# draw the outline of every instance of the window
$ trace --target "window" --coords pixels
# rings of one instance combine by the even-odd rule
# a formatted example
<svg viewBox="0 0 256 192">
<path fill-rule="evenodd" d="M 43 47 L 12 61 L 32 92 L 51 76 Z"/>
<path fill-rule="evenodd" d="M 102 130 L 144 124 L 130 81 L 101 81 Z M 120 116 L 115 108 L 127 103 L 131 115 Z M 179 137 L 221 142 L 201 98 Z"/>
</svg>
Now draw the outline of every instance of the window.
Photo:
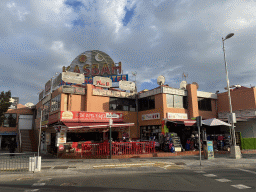
<svg viewBox="0 0 256 192">
<path fill-rule="evenodd" d="M 110 110 L 125 111 L 135 111 L 136 109 L 136 105 L 135 100 L 131 99 L 119 98 L 110 98 L 109 107 Z"/>
<path fill-rule="evenodd" d="M 211 99 L 207 98 L 198 98 L 198 106 L 199 110 L 207 111 L 211 111 L 212 110 L 211 103 Z"/>
<path fill-rule="evenodd" d="M 139 107 L 139 111 L 149 110 L 151 109 L 155 109 L 155 96 L 152 96 L 148 97 L 142 98 L 138 100 Z"/>
<path fill-rule="evenodd" d="M 2 126 L 7 127 L 16 127 L 17 114 L 5 114 L 5 115 L 4 125 Z"/>
<path fill-rule="evenodd" d="M 49 101 L 44 104 L 44 108 L 42 114 L 42 121 L 44 121 L 48 120 L 50 109 L 50 101 Z"/>
<path fill-rule="evenodd" d="M 167 106 L 169 108 L 183 108 L 187 109 L 187 96 L 171 95 L 167 94 L 166 96 Z"/>
<path fill-rule="evenodd" d="M 61 95 L 59 95 L 55 97 L 50 101 L 52 102 L 51 105 L 51 112 L 55 111 L 60 109 Z"/>
</svg>

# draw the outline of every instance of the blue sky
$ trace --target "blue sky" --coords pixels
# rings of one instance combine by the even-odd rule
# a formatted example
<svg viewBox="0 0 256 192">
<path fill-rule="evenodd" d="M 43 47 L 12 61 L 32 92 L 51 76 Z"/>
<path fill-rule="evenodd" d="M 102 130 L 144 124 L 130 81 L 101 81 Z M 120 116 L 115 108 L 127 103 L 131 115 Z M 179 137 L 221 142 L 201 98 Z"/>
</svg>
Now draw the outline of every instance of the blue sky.
<svg viewBox="0 0 256 192">
<path fill-rule="evenodd" d="M 137 71 L 136 78 L 139 90 L 152 89 L 158 86 L 156 80 L 159 75 L 164 75 L 168 85 L 178 89 L 184 72 L 188 74 L 187 83 L 198 82 L 199 90 L 211 92 L 223 92 L 226 85 L 225 71 L 221 38 L 230 33 L 236 33 L 233 37 L 225 41 L 226 51 L 230 82 L 231 85 L 238 84 L 249 87 L 254 86 L 256 81 L 255 54 L 256 2 L 250 0 L 246 1 L 228 0 L 224 1 L 208 0 L 181 0 L 177 1 L 163 0 L 41 0 L 34 1 L 0 0 L 0 24 L 0 91 L 12 90 L 12 96 L 19 97 L 22 104 L 29 102 L 36 104 L 38 100 L 38 92 L 43 89 L 46 82 L 58 72 L 62 72 L 62 66 L 67 66 L 82 52 L 90 50 L 99 50 L 105 52 L 116 62 L 122 61 L 124 74 L 129 74 L 129 80 L 135 80 L 131 73 Z"/>
</svg>

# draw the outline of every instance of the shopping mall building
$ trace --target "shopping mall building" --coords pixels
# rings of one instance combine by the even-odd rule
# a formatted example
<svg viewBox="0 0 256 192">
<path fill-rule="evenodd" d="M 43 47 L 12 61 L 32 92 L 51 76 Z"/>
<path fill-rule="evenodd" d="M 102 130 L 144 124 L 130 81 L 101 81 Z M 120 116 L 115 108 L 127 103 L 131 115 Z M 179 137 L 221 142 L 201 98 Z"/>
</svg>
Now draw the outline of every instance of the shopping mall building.
<svg viewBox="0 0 256 192">
<path fill-rule="evenodd" d="M 110 134 L 110 124 L 113 143 L 114 142 L 131 139 L 130 140 L 143 142 L 152 141 L 159 142 L 161 135 L 170 136 L 174 133 L 179 139 L 182 148 L 185 149 L 186 144 L 191 137 L 197 137 L 198 132 L 196 124 L 195 117 L 200 116 L 204 119 L 219 118 L 225 121 L 229 110 L 227 93 L 214 93 L 199 91 L 197 83 L 187 84 L 184 80 L 179 88 L 175 88 L 162 84 L 158 87 L 152 90 L 145 90 L 137 93 L 133 82 L 128 81 L 128 74 L 121 74 L 122 70 L 121 62 L 115 63 L 106 53 L 95 50 L 93 51 L 87 51 L 77 56 L 68 67 L 63 67 L 63 72 L 56 79 L 48 81 L 45 86 L 45 90 L 40 93 L 39 97 L 39 101 L 36 105 L 35 131 L 42 131 L 41 138 L 41 151 L 47 153 L 70 154 L 82 152 L 83 144 L 87 142 L 94 143 L 100 143 L 109 142 Z M 242 88 L 231 91 L 233 108 L 235 112 L 241 114 L 237 119 L 236 130 L 243 137 L 256 137 L 255 120 L 256 99 L 255 88 Z M 216 127 L 204 126 L 210 139 L 219 139 L 223 141 L 221 146 L 229 136 L 229 127 L 218 126 Z M 111 85 L 121 81 L 123 86 L 118 88 Z"/>
</svg>

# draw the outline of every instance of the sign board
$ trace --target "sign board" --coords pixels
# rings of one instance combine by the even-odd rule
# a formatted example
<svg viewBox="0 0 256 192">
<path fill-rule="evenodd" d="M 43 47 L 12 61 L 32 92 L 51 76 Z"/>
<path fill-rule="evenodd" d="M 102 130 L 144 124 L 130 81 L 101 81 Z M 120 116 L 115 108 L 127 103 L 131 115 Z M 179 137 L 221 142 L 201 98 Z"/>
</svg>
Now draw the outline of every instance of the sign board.
<svg viewBox="0 0 256 192">
<path fill-rule="evenodd" d="M 120 89 L 134 91 L 135 89 L 135 83 L 134 82 L 121 80 L 119 82 L 119 87 Z"/>
<path fill-rule="evenodd" d="M 39 95 L 39 101 L 40 101 L 44 98 L 45 94 L 44 93 L 44 89 Z"/>
<path fill-rule="evenodd" d="M 106 118 L 119 118 L 119 115 L 114 113 L 113 114 L 109 113 L 107 113 L 106 116 Z"/>
<path fill-rule="evenodd" d="M 104 77 L 96 76 L 94 77 L 93 78 L 93 85 L 101 87 L 109 88 L 112 87 L 112 80 L 110 78 Z"/>
<path fill-rule="evenodd" d="M 63 72 L 62 75 L 62 80 L 65 82 L 79 84 L 83 84 L 85 80 L 84 77 L 84 75 L 79 73 L 72 72 L 66 71 L 68 72 Z"/>
<path fill-rule="evenodd" d="M 19 104 L 19 97 L 11 97 L 9 101 L 11 102 L 11 107 L 10 105 L 9 109 L 17 109 L 17 104 Z"/>
<path fill-rule="evenodd" d="M 104 76 L 105 77 L 109 78 L 113 81 L 111 82 L 119 82 L 121 80 L 128 81 L 128 74 L 121 74 L 123 75 L 118 75 Z M 85 84 L 93 84 L 93 77 L 85 77 L 84 85 Z"/>
<path fill-rule="evenodd" d="M 66 85 L 63 85 L 62 90 L 63 93 L 76 94 L 81 95 L 85 95 L 85 88 L 78 87 L 74 87 Z"/>
<path fill-rule="evenodd" d="M 160 119 L 160 113 L 152 113 L 150 114 L 146 114 L 142 115 L 142 120 L 149 120 Z"/>
<path fill-rule="evenodd" d="M 208 155 L 208 159 L 214 159 L 214 153 L 213 146 L 213 142 L 211 141 L 207 141 L 207 147 Z"/>
<path fill-rule="evenodd" d="M 92 112 L 74 111 L 61 111 L 61 116 L 60 121 L 71 122 L 109 122 L 109 118 L 107 118 L 107 113 L 109 117 L 110 115 L 115 114 L 119 116 L 118 118 L 115 118 L 115 122 L 122 122 L 124 118 L 122 113 L 115 113 L 107 112 L 109 113 L 103 112 Z"/>
<path fill-rule="evenodd" d="M 43 106 L 46 102 L 50 101 L 51 97 L 51 94 L 47 95 L 42 101 Z"/>
<path fill-rule="evenodd" d="M 60 74 L 53 80 L 52 85 L 52 90 L 54 90 L 60 86 L 62 81 L 62 74 Z"/>
<path fill-rule="evenodd" d="M 118 91 L 107 90 L 99 89 L 93 89 L 93 95 L 104 96 L 112 97 L 127 98 L 135 99 L 135 93 L 131 93 Z"/>
<path fill-rule="evenodd" d="M 63 144 L 66 143 L 66 132 L 65 131 L 61 131 L 56 134 L 57 143 L 56 141 L 57 146 L 59 146 L 59 144 Z"/>
<path fill-rule="evenodd" d="M 91 50 L 93 51 L 86 51 L 77 56 L 71 63 L 69 67 L 63 67 L 63 72 L 70 71 L 68 72 L 73 72 L 83 74 L 87 77 L 100 76 L 116 75 L 121 73 L 122 69 L 122 67 L 121 62 L 117 63 L 114 63 L 114 62 L 110 56 L 105 53 L 101 51 L 95 50 Z"/>
<path fill-rule="evenodd" d="M 188 119 L 188 114 L 186 113 L 167 113 L 167 119 Z"/>
<path fill-rule="evenodd" d="M 48 81 L 47 82 L 45 85 L 45 95 L 46 95 L 51 92 L 51 89 L 52 79 L 51 79 Z"/>
</svg>

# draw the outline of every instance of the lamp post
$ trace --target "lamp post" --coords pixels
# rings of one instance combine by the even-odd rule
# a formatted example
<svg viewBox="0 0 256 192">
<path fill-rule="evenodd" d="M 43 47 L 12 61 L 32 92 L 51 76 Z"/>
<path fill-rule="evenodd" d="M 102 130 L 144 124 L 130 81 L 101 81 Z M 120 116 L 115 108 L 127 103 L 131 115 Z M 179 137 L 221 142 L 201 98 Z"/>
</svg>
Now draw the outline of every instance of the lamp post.
<svg viewBox="0 0 256 192">
<path fill-rule="evenodd" d="M 236 140 L 235 135 L 234 122 L 232 117 L 231 119 L 231 134 L 232 139 L 231 150 L 231 156 L 235 158 L 236 159 L 240 159 L 241 157 L 241 152 L 239 146 L 236 146 Z M 229 33 L 225 38 L 225 40 L 222 36 L 223 48 L 224 56 L 225 68 L 226 76 L 227 86 L 229 102 L 229 107 L 231 118 L 232 116 L 232 107 L 230 91 L 229 80 L 228 76 L 228 72 L 226 58 L 225 52 L 224 41 L 234 36 L 234 33 Z"/>
</svg>

